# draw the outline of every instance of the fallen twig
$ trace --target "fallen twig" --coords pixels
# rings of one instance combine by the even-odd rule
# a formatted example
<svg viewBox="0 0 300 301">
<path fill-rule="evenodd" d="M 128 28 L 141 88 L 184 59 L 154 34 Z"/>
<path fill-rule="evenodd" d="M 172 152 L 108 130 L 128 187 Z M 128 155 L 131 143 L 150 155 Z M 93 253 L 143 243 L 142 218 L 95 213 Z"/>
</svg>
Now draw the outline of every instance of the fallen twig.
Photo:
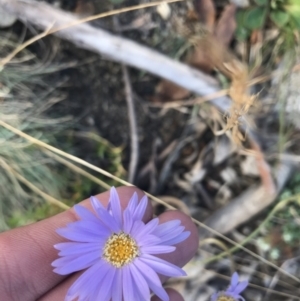
<svg viewBox="0 0 300 301">
<path fill-rule="evenodd" d="M 128 180 L 131 183 L 135 182 L 134 181 L 135 175 L 138 162 L 139 153 L 138 134 L 137 129 L 136 116 L 134 107 L 134 103 L 132 89 L 129 77 L 128 68 L 124 65 L 122 65 L 123 76 L 125 87 L 126 100 L 128 109 L 128 115 L 130 128 L 131 146 L 130 163 L 129 165 Z"/>
</svg>

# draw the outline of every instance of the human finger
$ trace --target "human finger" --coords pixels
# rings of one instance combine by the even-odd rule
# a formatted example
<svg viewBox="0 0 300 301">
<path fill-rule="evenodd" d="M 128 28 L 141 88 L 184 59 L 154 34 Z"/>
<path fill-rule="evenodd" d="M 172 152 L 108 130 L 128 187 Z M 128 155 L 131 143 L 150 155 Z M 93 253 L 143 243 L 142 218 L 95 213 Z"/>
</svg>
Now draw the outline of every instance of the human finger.
<svg viewBox="0 0 300 301">
<path fill-rule="evenodd" d="M 170 211 L 163 212 L 159 217 L 160 224 L 167 222 L 171 220 L 181 220 L 181 226 L 185 226 L 185 231 L 190 231 L 189 237 L 183 241 L 175 245 L 176 249 L 171 253 L 162 254 L 158 255 L 158 257 L 176 265 L 182 267 L 188 262 L 190 261 L 195 254 L 198 248 L 199 242 L 199 237 L 197 229 L 195 225 L 192 221 L 191 218 L 182 212 L 178 211 Z M 166 276 L 159 277 L 164 281 L 168 278 Z"/>
<path fill-rule="evenodd" d="M 53 245 L 66 240 L 58 235 L 55 230 L 63 227 L 67 224 L 79 220 L 73 208 L 55 216 L 33 224 L 5 232 L 0 235 L 0 293 L 2 300 L 11 300 L 12 297 L 17 300 L 30 301 L 34 300 L 41 296 L 54 287 L 66 277 L 53 273 L 51 264 L 57 257 L 57 250 L 54 249 Z M 123 210 L 127 205 L 134 192 L 138 194 L 139 200 L 144 194 L 142 191 L 134 187 L 121 187 L 117 189 Z M 107 206 L 109 199 L 109 191 L 95 196 L 101 201 L 104 206 Z M 152 218 L 152 208 L 149 201 L 146 213 L 144 217 L 146 221 Z M 91 206 L 90 201 L 86 200 L 79 204 L 91 210 Z"/>
<path fill-rule="evenodd" d="M 168 294 L 170 299 L 168 300 L 171 301 L 184 301 L 183 297 L 176 291 L 175 290 L 171 288 L 167 288 L 166 290 Z M 153 296 L 151 299 L 151 301 L 161 301 L 161 299 L 156 296 Z"/>
</svg>

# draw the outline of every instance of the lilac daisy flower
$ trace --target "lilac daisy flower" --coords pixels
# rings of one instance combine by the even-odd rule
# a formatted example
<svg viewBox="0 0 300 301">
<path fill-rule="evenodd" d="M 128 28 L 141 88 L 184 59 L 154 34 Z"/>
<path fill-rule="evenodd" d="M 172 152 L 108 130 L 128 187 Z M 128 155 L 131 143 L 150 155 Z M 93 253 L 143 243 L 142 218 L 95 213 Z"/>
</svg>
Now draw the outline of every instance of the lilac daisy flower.
<svg viewBox="0 0 300 301">
<path fill-rule="evenodd" d="M 157 274 L 173 277 L 186 275 L 182 269 L 170 263 L 155 256 L 157 254 L 170 253 L 176 249 L 174 245 L 185 240 L 190 235 L 190 231 L 185 231 L 179 220 L 174 220 L 160 224 L 157 217 L 145 224 L 142 220 L 146 210 L 148 202 L 146 195 L 138 203 L 138 195 L 134 193 L 126 209 L 122 213 L 119 197 L 115 188 L 111 188 L 108 208 L 104 207 L 95 197 L 91 197 L 91 201 L 95 214 L 80 205 L 75 205 L 74 209 L 81 220 L 68 224 L 66 228 L 58 229 L 56 233 L 73 242 L 60 243 L 54 246 L 58 250 L 61 257 L 53 262 L 54 272 L 65 275 L 85 269 L 87 270 L 76 280 L 67 293 L 65 301 L 77 300 L 82 301 L 131 301 L 135 300 L 146 301 L 150 300 L 150 290 L 164 301 L 168 301 L 169 297 L 163 287 Z"/>
<path fill-rule="evenodd" d="M 238 301 L 240 300 L 245 301 L 245 300 L 240 294 L 248 285 L 248 281 L 245 281 L 239 282 L 239 276 L 237 272 L 235 272 L 232 276 L 230 285 L 226 291 L 223 291 L 215 294 L 211 297 L 211 301 Z"/>
</svg>

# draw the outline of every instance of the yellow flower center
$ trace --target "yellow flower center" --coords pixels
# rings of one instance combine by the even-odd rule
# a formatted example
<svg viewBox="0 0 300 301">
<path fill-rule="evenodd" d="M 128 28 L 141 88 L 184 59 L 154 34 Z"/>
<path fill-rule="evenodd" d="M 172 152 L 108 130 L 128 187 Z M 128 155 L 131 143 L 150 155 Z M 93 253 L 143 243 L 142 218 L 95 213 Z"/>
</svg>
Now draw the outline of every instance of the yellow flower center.
<svg viewBox="0 0 300 301">
<path fill-rule="evenodd" d="M 219 296 L 217 300 L 218 301 L 237 301 L 235 299 L 229 296 L 227 296 L 221 295 L 223 296 Z"/>
<path fill-rule="evenodd" d="M 111 264 L 119 268 L 133 261 L 139 254 L 139 249 L 134 239 L 127 234 L 122 232 L 118 234 L 114 233 L 107 241 L 104 247 L 103 258 Z"/>
</svg>

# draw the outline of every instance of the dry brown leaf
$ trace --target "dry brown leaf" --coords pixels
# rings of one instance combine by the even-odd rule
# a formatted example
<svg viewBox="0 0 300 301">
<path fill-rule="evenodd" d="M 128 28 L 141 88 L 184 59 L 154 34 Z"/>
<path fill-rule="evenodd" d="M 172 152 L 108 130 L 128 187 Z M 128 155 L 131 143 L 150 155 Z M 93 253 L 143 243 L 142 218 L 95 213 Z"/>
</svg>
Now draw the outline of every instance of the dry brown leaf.
<svg viewBox="0 0 300 301">
<path fill-rule="evenodd" d="M 242 134 L 239 129 L 239 121 L 242 116 L 246 115 L 256 99 L 256 95 L 249 95 L 248 87 L 249 75 L 247 66 L 238 60 L 237 59 L 233 59 L 227 63 L 222 64 L 227 70 L 232 81 L 229 89 L 228 94 L 232 100 L 232 104 L 230 108 L 229 116 L 227 117 L 226 124 L 225 128 L 217 133 L 219 135 L 223 134 L 228 131 L 231 131 L 232 137 L 233 142 L 241 147 L 241 142 L 245 140 Z"/>
<path fill-rule="evenodd" d="M 220 43 L 226 46 L 228 46 L 232 40 L 235 31 L 237 26 L 235 17 L 236 11 L 236 5 L 232 3 L 226 6 L 221 15 L 215 28 L 214 34 L 216 38 L 219 42 Z"/>
<path fill-rule="evenodd" d="M 167 102 L 177 100 L 181 100 L 187 98 L 191 93 L 187 90 L 167 80 L 163 80 L 157 85 L 156 89 L 155 98 L 152 99 L 153 102 Z"/>
<path fill-rule="evenodd" d="M 186 59 L 187 64 L 196 68 L 204 72 L 208 73 L 212 72 L 215 68 L 219 70 L 224 74 L 231 78 L 232 73 L 223 63 L 232 61 L 234 57 L 230 52 L 211 35 L 207 33 L 207 35 L 200 38 L 199 39 L 197 44 L 188 55 Z M 172 82 L 166 80 L 162 80 L 156 88 L 156 92 L 155 97 L 151 99 L 154 102 L 169 102 L 169 101 L 185 99 L 190 95 L 189 91 L 172 83 Z"/>
<path fill-rule="evenodd" d="M 215 26 L 216 12 L 214 4 L 212 0 L 194 0 L 194 4 L 195 10 L 199 16 L 199 20 L 203 23 L 208 31 L 213 32 L 214 26 Z"/>
<path fill-rule="evenodd" d="M 209 73 L 216 68 L 226 75 L 228 75 L 228 70 L 224 67 L 224 63 L 232 60 L 233 56 L 229 52 L 223 45 L 219 43 L 215 37 L 211 35 L 208 35 L 200 39 L 193 52 L 188 56 L 187 61 L 188 64 L 205 72 Z"/>
<path fill-rule="evenodd" d="M 276 186 L 273 179 L 270 166 L 269 165 L 265 160 L 264 155 L 259 144 L 253 139 L 250 139 L 250 143 L 252 148 L 255 152 L 255 157 L 257 165 L 258 170 L 260 174 L 262 184 L 265 188 L 268 193 L 273 195 L 276 191 Z"/>
<path fill-rule="evenodd" d="M 191 213 L 189 208 L 184 202 L 179 199 L 175 197 L 166 195 L 167 196 L 158 196 L 160 200 L 162 200 L 168 204 L 169 204 L 175 207 L 179 210 L 185 213 L 186 215 L 191 216 Z"/>
<path fill-rule="evenodd" d="M 90 1 L 79 0 L 75 8 L 74 13 L 80 15 L 82 17 L 86 16 L 90 16 L 94 14 L 95 12 L 95 4 Z"/>
</svg>

